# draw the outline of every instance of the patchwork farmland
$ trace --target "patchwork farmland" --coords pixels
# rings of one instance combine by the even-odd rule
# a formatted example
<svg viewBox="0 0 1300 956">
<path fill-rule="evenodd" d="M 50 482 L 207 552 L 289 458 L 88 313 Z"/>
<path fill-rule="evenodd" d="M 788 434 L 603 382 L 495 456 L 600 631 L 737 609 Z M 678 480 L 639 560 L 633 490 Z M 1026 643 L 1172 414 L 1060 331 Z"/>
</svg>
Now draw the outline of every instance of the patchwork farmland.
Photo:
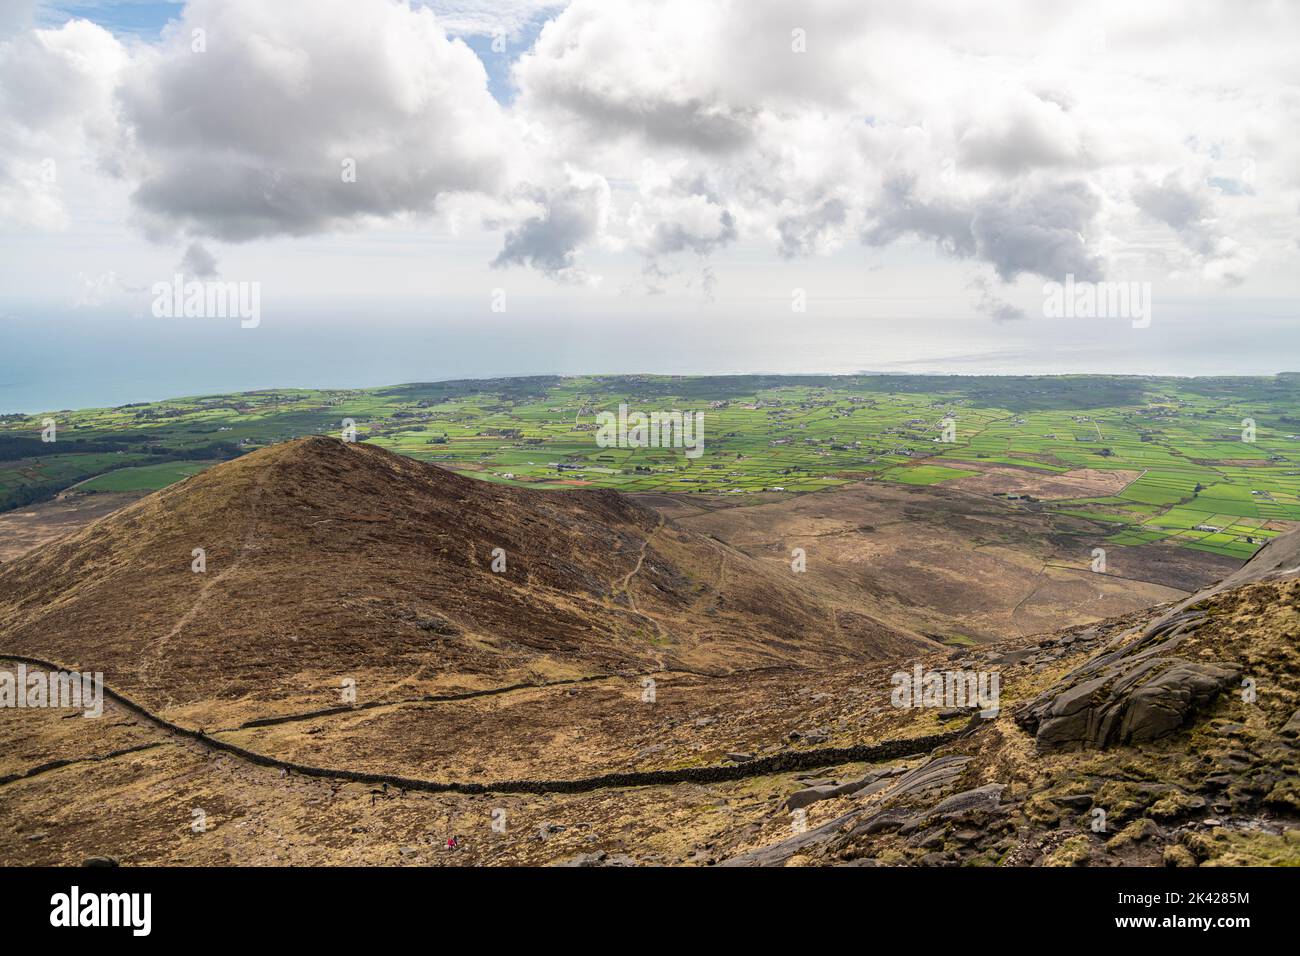
<svg viewBox="0 0 1300 956">
<path fill-rule="evenodd" d="M 1039 377 L 862 376 L 688 377 L 648 376 L 547 377 L 417 384 L 359 390 L 273 390 L 186 398 L 110 408 L 0 417 L 0 510 L 9 510 L 67 494 L 150 491 L 258 447 L 309 434 L 338 434 L 351 422 L 358 439 L 488 481 L 547 488 L 600 487 L 626 492 L 744 500 L 816 492 L 866 481 L 941 487 L 1000 497 L 1021 507 L 1092 519 L 1113 527 L 1108 543 L 1132 547 L 1161 541 L 1242 561 L 1300 517 L 1300 377 L 1188 379 L 1093 376 Z M 596 416 L 620 407 L 645 412 L 704 412 L 704 454 L 692 459 L 674 447 L 600 447 Z M 40 440 L 50 420 L 56 427 L 54 443 Z"/>
</svg>

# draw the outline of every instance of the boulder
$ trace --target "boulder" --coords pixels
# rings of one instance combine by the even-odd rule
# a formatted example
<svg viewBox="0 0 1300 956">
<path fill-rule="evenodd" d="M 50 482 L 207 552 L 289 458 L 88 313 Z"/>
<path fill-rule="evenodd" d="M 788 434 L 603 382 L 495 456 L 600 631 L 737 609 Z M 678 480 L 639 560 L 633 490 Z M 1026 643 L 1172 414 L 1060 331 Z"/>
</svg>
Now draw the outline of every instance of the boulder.
<svg viewBox="0 0 1300 956">
<path fill-rule="evenodd" d="M 937 718 L 939 721 L 944 722 L 964 717 L 968 717 L 973 713 L 979 713 L 979 708 L 949 708 L 938 711 Z"/>
<path fill-rule="evenodd" d="M 952 795 L 941 801 L 927 813 L 932 816 L 961 813 L 973 810 L 989 810 L 998 808 L 1002 792 L 1005 788 L 1004 784 L 994 783 Z"/>
<path fill-rule="evenodd" d="M 1170 654 L 1180 643 L 1182 632 L 1196 624 L 1201 615 L 1186 615 L 1160 621 L 1127 647 L 1102 652 L 1017 712 L 1016 722 L 1035 737 L 1037 749 L 1042 752 L 1080 747 L 1097 749 L 1154 740 L 1176 732 L 1240 677 L 1236 670 L 1214 663 L 1184 659 Z"/>
<path fill-rule="evenodd" d="M 786 799 L 784 806 L 787 811 L 793 811 L 820 801 L 837 796 L 841 788 L 837 786 L 824 785 L 799 790 Z"/>
<path fill-rule="evenodd" d="M 829 740 L 830 736 L 828 729 L 824 727 L 817 727 L 810 730 L 803 731 L 799 730 L 791 731 L 788 736 L 791 741 L 801 741 L 805 743 L 816 745 L 825 743 Z"/>
<path fill-rule="evenodd" d="M 888 786 L 888 779 L 900 773 L 903 768 L 895 767 L 889 767 L 867 773 L 860 779 L 839 784 L 832 780 L 806 781 L 807 786 L 791 795 L 785 802 L 785 807 L 789 812 L 822 800 L 862 793 L 865 795 L 877 792 Z"/>
</svg>

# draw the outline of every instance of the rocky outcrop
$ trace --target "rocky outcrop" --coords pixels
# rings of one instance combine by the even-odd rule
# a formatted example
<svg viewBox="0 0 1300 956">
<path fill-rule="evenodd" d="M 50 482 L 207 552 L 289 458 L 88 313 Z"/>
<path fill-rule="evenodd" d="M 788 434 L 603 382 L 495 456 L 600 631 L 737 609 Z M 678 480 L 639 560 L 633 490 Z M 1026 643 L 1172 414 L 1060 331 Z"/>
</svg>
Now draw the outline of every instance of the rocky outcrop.
<svg viewBox="0 0 1300 956">
<path fill-rule="evenodd" d="M 1005 784 L 993 783 L 956 794 L 941 801 L 929 811 L 929 815 L 943 817 L 949 815 L 959 815 L 974 810 L 993 810 L 998 808 L 1002 792 L 1005 790 Z"/>
<path fill-rule="evenodd" d="M 1184 637 L 1204 616 L 1193 611 L 1157 621 L 1136 639 L 1116 650 L 1108 649 L 1081 666 L 1021 710 L 1015 719 L 1022 728 L 1034 735 L 1038 751 L 1050 751 L 1080 747 L 1097 749 L 1154 740 L 1176 732 L 1240 677 L 1236 670 L 1216 663 L 1183 659 L 1172 654 Z"/>
<path fill-rule="evenodd" d="M 724 860 L 721 865 L 726 867 L 781 866 L 796 854 L 806 852 L 841 838 L 855 836 L 877 822 L 894 829 L 915 815 L 915 811 L 891 808 L 899 800 L 918 797 L 932 798 L 950 787 L 960 776 L 971 759 L 961 755 L 950 755 L 930 759 L 899 776 L 897 768 L 885 768 L 847 786 L 863 797 L 879 783 L 881 791 L 887 789 L 874 809 L 858 807 L 816 828 L 795 835 L 783 841 Z M 810 790 L 834 789 L 827 784 Z M 845 832 L 849 823 L 857 825 Z M 810 802 L 828 797 L 820 795 Z M 890 785 L 889 778 L 895 776 L 896 780 Z M 997 784 L 998 794 L 1003 788 Z"/>
<path fill-rule="evenodd" d="M 794 793 L 786 800 L 784 805 L 786 810 L 793 811 L 823 800 L 836 798 L 861 793 L 865 796 L 883 789 L 888 785 L 888 778 L 905 772 L 907 768 L 900 766 L 883 768 L 866 774 L 860 779 L 839 784 L 829 783 L 808 786 Z"/>
</svg>

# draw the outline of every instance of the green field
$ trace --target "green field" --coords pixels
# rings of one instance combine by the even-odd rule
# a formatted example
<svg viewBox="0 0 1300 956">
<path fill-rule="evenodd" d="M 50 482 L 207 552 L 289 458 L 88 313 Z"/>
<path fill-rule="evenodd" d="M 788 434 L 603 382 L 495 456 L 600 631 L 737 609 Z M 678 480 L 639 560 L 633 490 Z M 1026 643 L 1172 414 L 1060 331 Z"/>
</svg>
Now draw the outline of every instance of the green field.
<svg viewBox="0 0 1300 956">
<path fill-rule="evenodd" d="M 547 488 L 602 487 L 628 492 L 749 495 L 764 492 L 808 493 L 866 479 L 930 486 L 975 473 L 969 463 L 1017 466 L 1050 475 L 1081 468 L 1132 471 L 1139 476 L 1115 496 L 1032 504 L 1109 523 L 1116 545 L 1161 541 L 1243 558 L 1300 516 L 1300 376 L 1191 379 L 1105 376 L 989 377 L 864 375 L 687 377 L 657 376 L 546 377 L 431 383 L 358 390 L 274 390 L 183 398 L 114 408 L 0 417 L 0 511 L 43 499 L 89 478 L 78 491 L 153 490 L 219 461 L 282 440 L 316 433 L 340 435 L 346 419 L 355 423 L 358 439 L 491 481 Z M 635 412 L 703 412 L 703 454 L 690 458 L 681 447 L 600 447 L 597 416 L 623 404 Z M 45 418 L 57 420 L 57 442 L 43 443 L 39 437 Z M 942 441 L 944 420 L 955 421 L 956 441 Z M 1242 425 L 1254 421 L 1253 437 Z"/>
<path fill-rule="evenodd" d="M 187 462 L 127 467 L 108 472 L 76 486 L 76 490 L 84 492 L 121 492 L 158 490 L 199 472 L 210 466 L 212 462 Z"/>
<path fill-rule="evenodd" d="M 912 466 L 890 469 L 882 473 L 881 477 L 888 480 L 893 480 L 909 484 L 928 485 L 978 474 L 979 472 L 938 465 L 912 465 Z"/>
</svg>

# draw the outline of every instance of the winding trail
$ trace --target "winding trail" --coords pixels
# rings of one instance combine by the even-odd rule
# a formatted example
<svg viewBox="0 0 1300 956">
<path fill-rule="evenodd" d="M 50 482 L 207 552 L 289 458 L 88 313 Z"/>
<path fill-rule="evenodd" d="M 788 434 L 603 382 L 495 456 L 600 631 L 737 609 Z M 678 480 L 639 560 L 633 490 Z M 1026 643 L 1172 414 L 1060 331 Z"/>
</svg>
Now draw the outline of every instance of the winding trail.
<svg viewBox="0 0 1300 956">
<path fill-rule="evenodd" d="M 142 655 L 138 672 L 143 682 L 148 683 L 152 673 L 163 657 L 170 640 L 180 634 L 187 625 L 196 617 L 211 591 L 225 579 L 239 569 L 248 553 L 253 549 L 256 540 L 258 527 L 258 505 L 262 496 L 265 479 L 264 474 L 257 481 L 254 487 L 249 524 L 234 560 L 223 570 L 203 583 L 194 601 L 169 630 L 154 641 Z"/>
<path fill-rule="evenodd" d="M 635 600 L 630 590 L 630 583 L 633 577 L 641 570 L 652 539 L 664 526 L 665 520 L 661 514 L 656 513 L 657 525 L 644 539 L 634 566 L 623 579 L 621 587 L 635 610 Z"/>
<path fill-rule="evenodd" d="M 633 614 L 649 623 L 655 629 L 657 640 L 667 643 L 671 641 L 666 633 L 661 623 L 654 617 L 640 610 L 630 586 L 633 578 L 640 572 L 652 540 L 663 528 L 666 522 L 662 514 L 656 513 L 657 523 L 656 527 L 646 535 L 641 546 L 635 565 L 623 578 L 620 588 L 627 600 L 629 608 Z M 662 654 L 655 656 L 661 670 L 665 670 Z"/>
</svg>

